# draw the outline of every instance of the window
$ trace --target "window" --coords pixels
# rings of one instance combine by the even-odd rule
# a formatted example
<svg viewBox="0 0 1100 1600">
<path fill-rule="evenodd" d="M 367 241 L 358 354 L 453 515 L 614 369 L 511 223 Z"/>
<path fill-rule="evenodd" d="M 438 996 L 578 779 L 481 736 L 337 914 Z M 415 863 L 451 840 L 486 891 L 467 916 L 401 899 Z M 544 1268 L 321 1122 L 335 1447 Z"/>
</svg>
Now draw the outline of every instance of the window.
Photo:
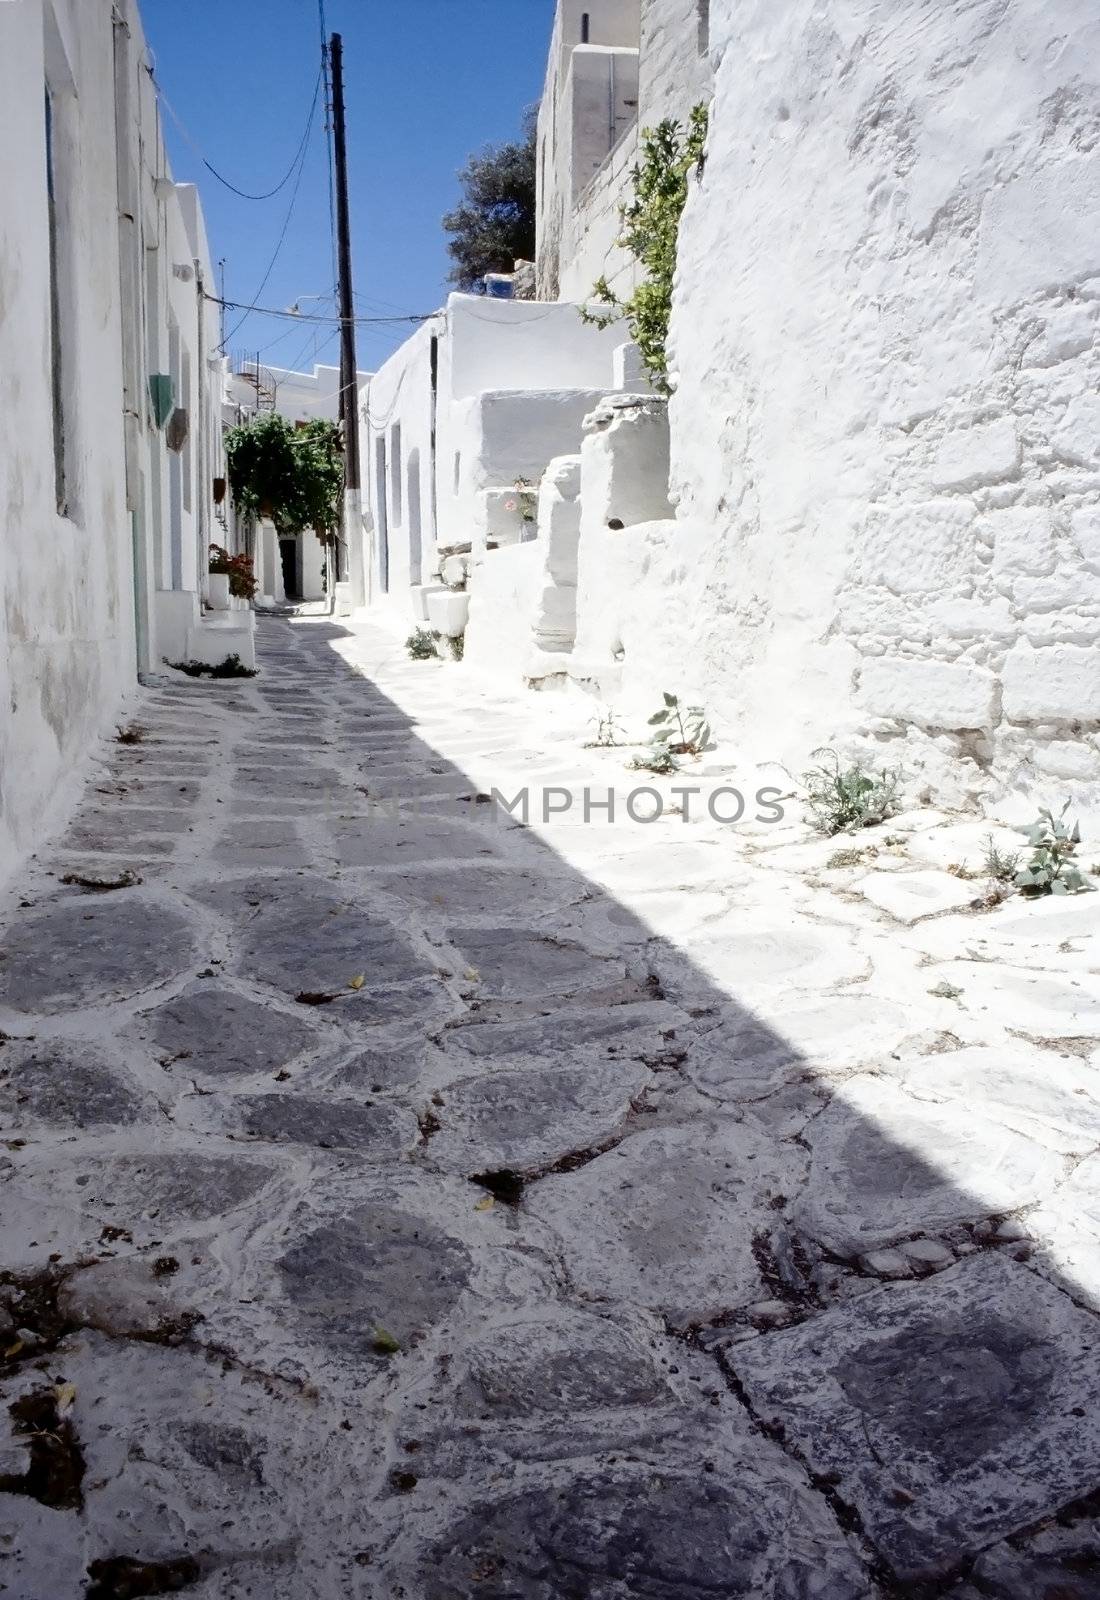
<svg viewBox="0 0 1100 1600">
<path fill-rule="evenodd" d="M 581 43 L 587 45 L 590 41 L 590 13 L 584 12 L 581 16 Z"/>
<path fill-rule="evenodd" d="M 59 200 L 54 100 L 47 85 L 44 93 L 47 196 L 48 214 L 50 349 L 54 469 L 56 505 L 58 513 L 65 516 L 67 509 L 68 489 L 64 370 L 64 343 L 61 316 L 61 270 L 59 254 Z"/>
</svg>

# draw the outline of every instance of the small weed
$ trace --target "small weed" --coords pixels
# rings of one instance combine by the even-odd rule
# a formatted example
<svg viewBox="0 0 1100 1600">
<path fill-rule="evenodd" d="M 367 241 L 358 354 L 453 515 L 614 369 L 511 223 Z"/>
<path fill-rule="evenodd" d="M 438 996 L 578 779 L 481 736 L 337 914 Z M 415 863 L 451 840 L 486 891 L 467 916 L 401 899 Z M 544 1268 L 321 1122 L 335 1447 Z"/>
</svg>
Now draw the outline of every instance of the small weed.
<svg viewBox="0 0 1100 1600">
<path fill-rule="evenodd" d="M 438 653 L 432 633 L 427 628 L 417 627 L 404 643 L 411 659 L 419 660 L 438 659 Z"/>
<path fill-rule="evenodd" d="M 949 874 L 961 880 L 967 881 L 975 879 L 981 875 L 977 870 L 970 868 L 965 861 L 948 864 L 945 870 Z"/>
<path fill-rule="evenodd" d="M 584 744 L 583 748 L 604 748 L 615 747 L 623 742 L 619 736 L 622 730 L 614 709 L 609 706 L 604 708 L 594 717 L 589 720 L 589 724 L 595 724 L 596 729 L 595 736 Z"/>
<path fill-rule="evenodd" d="M 898 809 L 897 791 L 900 775 L 896 770 L 885 769 L 876 776 L 868 775 L 857 764 L 842 770 L 838 754 L 825 747 L 812 753 L 829 759 L 803 775 L 809 807 L 816 825 L 826 834 L 831 835 L 879 823 Z"/>
<path fill-rule="evenodd" d="M 668 692 L 663 692 L 664 705 L 648 719 L 648 725 L 655 730 L 651 737 L 652 744 L 666 747 L 673 755 L 696 755 L 701 753 L 710 741 L 711 731 L 702 707 L 696 706 L 681 707 L 678 697 Z"/>
<path fill-rule="evenodd" d="M 120 726 L 116 727 L 116 742 L 125 745 L 137 745 L 145 740 L 145 730 L 137 724 L 131 724 L 125 727 Z"/>
<path fill-rule="evenodd" d="M 997 846 L 991 833 L 985 838 L 984 872 L 987 877 L 997 883 L 1008 884 L 1014 883 L 1019 870 L 1020 852 L 1012 851 L 1001 851 Z"/>
<path fill-rule="evenodd" d="M 931 996 L 954 1000 L 959 999 L 964 991 L 959 987 L 945 980 L 941 980 L 933 987 L 927 991 Z"/>
<path fill-rule="evenodd" d="M 650 772 L 659 775 L 668 775 L 680 771 L 680 764 L 668 748 L 654 743 L 642 750 L 638 751 L 627 764 L 629 770 Z"/>
<path fill-rule="evenodd" d="M 1068 799 L 1056 818 L 1048 808 L 1042 808 L 1036 822 L 1018 830 L 1027 838 L 1033 854 L 1027 864 L 1015 874 L 1015 883 L 1025 895 L 1036 897 L 1050 893 L 1061 895 L 1091 891 L 1095 887 L 1090 884 L 1073 858 L 1080 839 L 1079 824 L 1070 825 L 1064 819 L 1071 803 Z"/>
<path fill-rule="evenodd" d="M 462 661 L 464 658 L 465 633 L 449 637 L 448 642 L 451 658 L 456 661 Z"/>
<path fill-rule="evenodd" d="M 258 675 L 256 670 L 245 667 L 236 653 L 231 653 L 217 664 L 195 661 L 166 663 L 173 669 L 195 678 L 206 676 L 216 679 L 252 678 Z"/>
<path fill-rule="evenodd" d="M 874 852 L 855 847 L 835 851 L 828 859 L 825 864 L 826 870 L 837 870 L 859 866 Z"/>
</svg>

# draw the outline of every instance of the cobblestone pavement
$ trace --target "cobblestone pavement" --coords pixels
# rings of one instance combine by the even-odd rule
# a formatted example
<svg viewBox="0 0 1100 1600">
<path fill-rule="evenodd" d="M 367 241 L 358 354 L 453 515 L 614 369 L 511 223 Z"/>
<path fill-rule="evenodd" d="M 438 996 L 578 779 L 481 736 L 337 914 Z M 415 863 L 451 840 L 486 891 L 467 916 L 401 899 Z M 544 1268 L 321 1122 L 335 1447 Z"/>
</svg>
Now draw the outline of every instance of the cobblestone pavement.
<svg viewBox="0 0 1100 1600">
<path fill-rule="evenodd" d="M 695 1600 L 844 1600 L 905 1595 L 1077 1600 L 1100 1594 L 1097 1286 L 1100 1282 L 1100 896 L 973 911 L 981 886 L 944 869 L 980 857 L 981 826 L 921 810 L 861 836 L 849 865 L 795 820 L 733 828 L 667 815 L 650 826 L 565 815 L 528 827 L 481 799 L 491 787 L 624 783 L 624 751 L 587 750 L 546 697 L 495 697 L 461 668 L 411 663 L 389 636 L 316 620 L 262 624 L 262 675 L 249 683 L 177 683 L 144 696 L 141 742 L 107 744 L 78 816 L 12 890 L 0 944 L 1 1369 L 0 1594 L 32 1600 L 187 1593 L 197 1600 Z"/>
</svg>

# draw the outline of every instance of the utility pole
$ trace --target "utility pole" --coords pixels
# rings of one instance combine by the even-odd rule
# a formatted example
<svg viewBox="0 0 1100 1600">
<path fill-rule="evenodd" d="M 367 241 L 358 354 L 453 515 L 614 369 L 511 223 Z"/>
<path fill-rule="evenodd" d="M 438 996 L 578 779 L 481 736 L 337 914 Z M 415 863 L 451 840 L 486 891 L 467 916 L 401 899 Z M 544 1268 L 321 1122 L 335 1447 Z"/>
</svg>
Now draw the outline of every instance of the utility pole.
<svg viewBox="0 0 1100 1600">
<path fill-rule="evenodd" d="M 364 566 L 364 526 L 360 475 L 357 365 L 351 259 L 342 43 L 341 35 L 333 33 L 329 46 L 333 104 L 333 123 L 339 291 L 339 312 L 341 320 L 341 398 L 340 411 L 344 432 L 345 486 L 344 535 L 348 553 L 348 572 L 352 608 L 364 605 L 367 601 Z"/>
</svg>

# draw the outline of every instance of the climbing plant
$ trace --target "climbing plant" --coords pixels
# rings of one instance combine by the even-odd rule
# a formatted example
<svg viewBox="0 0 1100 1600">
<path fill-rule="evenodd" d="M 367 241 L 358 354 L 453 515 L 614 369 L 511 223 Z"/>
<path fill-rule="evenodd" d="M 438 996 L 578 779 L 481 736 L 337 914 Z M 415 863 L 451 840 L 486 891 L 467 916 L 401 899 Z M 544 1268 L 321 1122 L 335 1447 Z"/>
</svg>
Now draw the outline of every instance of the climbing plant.
<svg viewBox="0 0 1100 1600">
<path fill-rule="evenodd" d="M 606 310 L 582 309 L 583 319 L 604 327 L 623 317 L 657 389 L 667 394 L 669 388 L 666 350 L 681 216 L 687 199 L 689 174 L 702 158 L 708 126 L 708 107 L 702 103 L 692 109 L 686 126 L 667 118 L 641 135 L 641 159 L 632 172 L 633 198 L 621 207 L 623 230 L 618 242 L 645 268 L 646 277 L 626 300 L 619 298 L 603 275 L 594 285 L 591 298 Z"/>
<path fill-rule="evenodd" d="M 243 512 L 270 517 L 281 534 L 295 534 L 311 527 L 327 543 L 340 525 L 344 472 L 341 432 L 335 424 L 319 419 L 296 427 L 279 414 L 270 411 L 226 432 L 225 441 L 227 472 L 235 504 Z"/>
</svg>

